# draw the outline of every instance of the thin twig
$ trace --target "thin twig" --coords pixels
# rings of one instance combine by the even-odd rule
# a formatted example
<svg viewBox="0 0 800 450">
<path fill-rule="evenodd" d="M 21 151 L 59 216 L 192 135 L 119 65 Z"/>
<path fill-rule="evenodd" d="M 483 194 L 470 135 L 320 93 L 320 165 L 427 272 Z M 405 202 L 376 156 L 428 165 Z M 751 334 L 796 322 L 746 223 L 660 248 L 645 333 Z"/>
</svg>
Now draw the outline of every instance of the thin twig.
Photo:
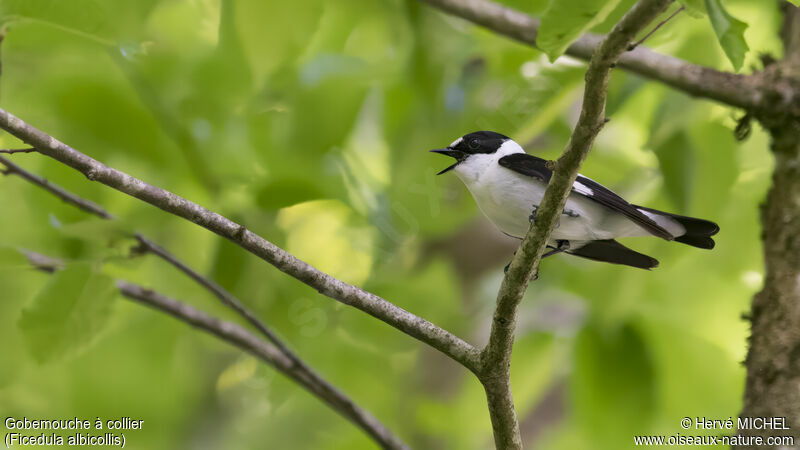
<svg viewBox="0 0 800 450">
<path fill-rule="evenodd" d="M 152 185 L 116 169 L 107 166 L 59 141 L 0 108 L 0 127 L 45 154 L 83 173 L 89 180 L 96 181 L 151 204 L 165 211 L 188 220 L 226 238 L 324 295 L 358 309 L 435 348 L 474 372 L 477 368 L 479 352 L 476 348 L 448 331 L 395 305 L 380 297 L 353 285 L 343 282 L 297 258 L 269 241 L 221 215 L 175 194 Z"/>
<path fill-rule="evenodd" d="M 298 369 L 304 371 L 326 389 L 337 391 L 334 387 L 318 375 L 307 365 L 268 327 L 261 321 L 234 296 L 221 286 L 212 280 L 201 275 L 173 255 L 165 249 L 137 232 L 135 236 L 140 244 L 140 249 L 144 250 L 157 256 L 175 267 L 217 297 L 222 303 L 235 311 L 262 334 L 288 357 Z"/>
<path fill-rule="evenodd" d="M 8 154 L 25 153 L 29 153 L 36 152 L 36 148 L 25 148 L 21 149 L 0 149 L 0 154 Z"/>
<path fill-rule="evenodd" d="M 536 273 L 548 240 L 557 223 L 582 163 L 588 153 L 595 138 L 605 123 L 605 106 L 609 79 L 611 69 L 636 35 L 668 7 L 672 0 L 640 0 L 623 17 L 602 42 L 591 59 L 586 73 L 584 96 L 581 114 L 566 148 L 558 160 L 544 196 L 537 210 L 536 220 L 531 225 L 512 261 L 499 289 L 489 340 L 481 355 L 481 370 L 478 376 L 485 388 L 497 448 L 522 449 L 522 443 L 510 385 L 510 367 L 517 316 L 517 309 L 532 277 Z"/>
<path fill-rule="evenodd" d="M 216 283 L 204 277 L 189 267 L 159 245 L 137 233 L 136 237 L 143 249 L 163 259 L 183 272 L 212 293 L 224 304 L 237 312 L 266 337 L 291 365 L 294 376 L 290 375 L 294 379 L 302 378 L 301 385 L 312 391 L 346 418 L 354 423 L 386 448 L 405 448 L 403 443 L 378 421 L 314 371 L 289 349 L 279 337 L 244 306 L 238 299 Z M 0 162 L 8 168 L 6 172 L 16 174 L 56 195 L 74 205 L 101 218 L 110 220 L 114 217 L 99 206 L 41 178 L 23 169 L 0 156 Z M 25 252 L 30 263 L 40 269 L 51 273 L 64 267 L 61 261 L 33 252 Z"/>
<path fill-rule="evenodd" d="M 728 105 L 750 110 L 759 109 L 764 102 L 762 93 L 765 82 L 761 75 L 744 75 L 734 74 L 696 65 L 672 56 L 657 53 L 642 46 L 619 57 L 619 67 L 642 76 L 665 84 L 694 96 L 711 99 Z M 489 0 L 420 0 L 447 13 L 467 20 L 500 34 L 535 48 L 539 20 L 528 15 Z M 566 54 L 588 61 L 604 37 L 593 33 L 585 33 L 566 50 Z"/>
<path fill-rule="evenodd" d="M 140 244 L 139 248 L 155 255 L 172 265 L 185 274 L 214 295 L 225 305 L 231 308 L 244 318 L 270 341 L 277 347 L 282 349 L 289 357 L 289 355 L 300 364 L 302 363 L 285 345 L 280 338 L 251 312 L 234 296 L 214 281 L 203 276 L 185 264 L 161 246 L 148 239 L 138 232 L 135 237 Z"/>
<path fill-rule="evenodd" d="M 265 340 L 261 339 L 237 324 L 219 319 L 177 300 L 169 298 L 150 289 L 122 280 L 116 280 L 116 286 L 124 297 L 137 303 L 145 305 L 170 315 L 177 319 L 209 333 L 255 356 L 305 388 L 338 413 L 356 424 L 371 436 L 382 448 L 404 450 L 410 448 L 372 415 L 355 404 L 346 396 L 328 384 L 320 384 L 318 380 L 312 377 L 280 348 Z M 50 273 L 62 269 L 64 265 L 62 261 L 34 252 L 25 252 L 31 265 L 40 270 Z"/>
<path fill-rule="evenodd" d="M 334 389 L 322 389 L 317 380 L 309 380 L 306 372 L 300 369 L 291 358 L 287 357 L 285 353 L 270 343 L 257 337 L 237 324 L 218 319 L 179 301 L 172 299 L 146 288 L 120 280 L 117 285 L 123 295 L 128 298 L 166 313 L 197 328 L 208 332 L 244 350 L 261 359 L 314 394 L 327 405 L 362 428 L 383 448 L 403 450 L 410 448 L 373 416 L 353 403 L 350 399 Z"/>
<path fill-rule="evenodd" d="M 632 51 L 650 37 L 663 26 L 673 18 L 679 13 L 685 9 L 685 5 L 683 5 L 668 17 L 659 23 L 650 31 L 640 39 L 634 43 L 630 45 L 627 49 L 628 51 Z"/>
<path fill-rule="evenodd" d="M 105 219 L 113 219 L 113 215 L 97 204 L 89 200 L 85 199 L 58 186 L 39 176 L 27 171 L 4 157 L 0 156 L 0 164 L 4 165 L 6 169 L 3 173 L 6 175 L 17 175 L 26 180 L 44 189 L 68 203 L 84 211 L 95 215 Z"/>
</svg>

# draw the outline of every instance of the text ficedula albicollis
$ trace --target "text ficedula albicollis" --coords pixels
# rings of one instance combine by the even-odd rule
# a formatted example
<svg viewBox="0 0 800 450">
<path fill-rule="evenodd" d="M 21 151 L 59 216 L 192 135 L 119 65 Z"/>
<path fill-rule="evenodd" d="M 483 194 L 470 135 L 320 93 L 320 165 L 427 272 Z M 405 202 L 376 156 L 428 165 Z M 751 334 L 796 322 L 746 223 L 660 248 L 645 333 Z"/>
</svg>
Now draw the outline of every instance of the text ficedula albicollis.
<svg viewBox="0 0 800 450">
<path fill-rule="evenodd" d="M 713 249 L 715 242 L 711 237 L 719 231 L 718 225 L 710 221 L 673 214 L 631 204 L 607 188 L 584 176 L 578 175 L 556 228 L 553 232 L 548 243 L 550 250 L 544 256 L 564 252 L 589 259 L 647 269 L 655 268 L 659 264 L 656 259 L 629 249 L 614 239 L 623 237 L 654 236 L 706 249 Z M 525 153 L 521 146 L 511 139 L 501 134 L 489 131 L 479 131 L 461 137 L 445 148 L 431 151 L 455 158 L 456 162 L 438 173 L 442 174 L 452 170 L 466 185 L 482 212 L 505 234 L 520 239 L 524 237 L 543 197 L 552 172 L 547 166 L 547 161 Z"/>
</svg>

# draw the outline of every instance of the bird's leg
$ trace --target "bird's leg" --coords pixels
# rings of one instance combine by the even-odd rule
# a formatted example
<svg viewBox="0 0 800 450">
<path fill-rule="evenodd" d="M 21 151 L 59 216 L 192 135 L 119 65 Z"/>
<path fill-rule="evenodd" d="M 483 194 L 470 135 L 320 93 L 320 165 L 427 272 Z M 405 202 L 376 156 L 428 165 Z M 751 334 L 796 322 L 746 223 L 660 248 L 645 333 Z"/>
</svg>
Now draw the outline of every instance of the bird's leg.
<svg viewBox="0 0 800 450">
<path fill-rule="evenodd" d="M 552 250 L 542 255 L 542 259 L 560 253 L 564 252 L 570 248 L 570 244 L 568 240 L 556 240 L 557 246 Z"/>
<path fill-rule="evenodd" d="M 566 215 L 572 218 L 576 218 L 580 216 L 579 215 L 576 211 L 568 209 L 565 208 L 562 212 L 563 215 Z"/>
<path fill-rule="evenodd" d="M 570 244 L 568 240 L 556 240 L 556 247 L 548 246 L 546 247 L 552 249 L 542 255 L 541 259 L 569 250 Z M 537 268 L 537 271 L 534 275 L 531 281 L 536 281 L 539 277 L 539 272 Z M 504 268 L 504 273 L 508 272 L 511 262 L 509 262 Z M 516 252 L 515 250 L 514 254 L 515 256 Z"/>
<path fill-rule="evenodd" d="M 538 206 L 539 205 L 533 205 L 533 208 L 531 213 L 529 216 L 529 222 L 534 222 L 537 214 Z"/>
<path fill-rule="evenodd" d="M 510 260 L 509 262 L 504 268 L 504 274 L 508 272 L 511 262 Z M 512 257 L 516 255 L 516 250 L 515 250 Z"/>
</svg>

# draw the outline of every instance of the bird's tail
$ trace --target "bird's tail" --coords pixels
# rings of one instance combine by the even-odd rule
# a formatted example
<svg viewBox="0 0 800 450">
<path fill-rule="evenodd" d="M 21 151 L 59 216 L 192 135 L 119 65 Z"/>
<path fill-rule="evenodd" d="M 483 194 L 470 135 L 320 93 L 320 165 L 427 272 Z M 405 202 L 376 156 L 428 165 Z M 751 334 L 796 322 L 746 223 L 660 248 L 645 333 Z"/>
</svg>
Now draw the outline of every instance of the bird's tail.
<svg viewBox="0 0 800 450">
<path fill-rule="evenodd" d="M 715 247 L 715 242 L 711 236 L 715 235 L 719 230 L 719 226 L 714 222 L 702 219 L 678 215 L 636 205 L 633 205 L 638 209 L 651 213 L 667 217 L 677 222 L 684 227 L 686 231 L 683 235 L 675 237 L 675 241 L 696 247 L 706 249 L 711 249 Z"/>
</svg>

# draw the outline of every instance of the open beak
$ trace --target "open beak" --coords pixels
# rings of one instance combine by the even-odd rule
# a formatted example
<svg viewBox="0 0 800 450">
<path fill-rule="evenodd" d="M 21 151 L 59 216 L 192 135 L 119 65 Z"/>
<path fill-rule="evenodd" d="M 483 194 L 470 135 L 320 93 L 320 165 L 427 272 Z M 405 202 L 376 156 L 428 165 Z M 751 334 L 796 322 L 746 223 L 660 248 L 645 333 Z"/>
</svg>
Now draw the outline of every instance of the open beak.
<svg viewBox="0 0 800 450">
<path fill-rule="evenodd" d="M 456 162 L 443 170 L 437 173 L 438 176 L 449 171 L 456 167 L 464 158 L 464 153 L 458 150 L 454 150 L 450 148 L 443 149 L 435 149 L 430 151 L 452 157 L 456 159 Z"/>
</svg>

